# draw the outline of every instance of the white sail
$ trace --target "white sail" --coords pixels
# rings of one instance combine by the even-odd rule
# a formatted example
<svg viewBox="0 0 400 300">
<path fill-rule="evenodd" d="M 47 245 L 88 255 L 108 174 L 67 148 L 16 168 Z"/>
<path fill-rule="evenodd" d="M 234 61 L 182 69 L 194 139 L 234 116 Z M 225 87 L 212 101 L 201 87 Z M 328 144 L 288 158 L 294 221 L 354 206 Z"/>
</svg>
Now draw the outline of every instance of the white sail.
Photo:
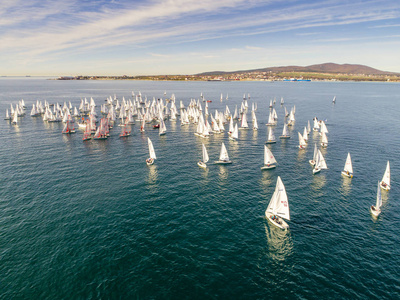
<svg viewBox="0 0 400 300">
<path fill-rule="evenodd" d="M 269 129 L 268 138 L 268 142 L 275 142 L 276 140 L 273 129 L 270 127 Z"/>
<path fill-rule="evenodd" d="M 253 124 L 253 128 L 254 130 L 258 130 L 258 125 L 256 116 L 254 113 Z"/>
<path fill-rule="evenodd" d="M 377 210 L 379 210 L 382 205 L 382 201 L 381 192 L 380 183 L 378 182 L 377 192 L 377 196 L 375 208 Z"/>
<path fill-rule="evenodd" d="M 148 138 L 148 142 L 149 150 L 150 158 L 154 159 L 158 158 L 156 156 L 152 142 L 150 139 L 151 138 Z"/>
<path fill-rule="evenodd" d="M 233 139 L 238 139 L 238 127 L 237 123 L 236 123 L 233 131 L 230 137 Z"/>
<path fill-rule="evenodd" d="M 269 165 L 276 164 L 277 162 L 273 154 L 269 148 L 265 145 L 264 146 L 264 165 Z"/>
<path fill-rule="evenodd" d="M 290 220 L 290 213 L 288 200 L 285 188 L 281 179 L 279 175 L 278 177 L 276 187 L 273 195 L 267 208 L 266 212 L 268 212 L 288 220 Z"/>
<path fill-rule="evenodd" d="M 241 128 L 247 129 L 248 128 L 247 117 L 245 111 L 242 116 L 241 124 Z"/>
<path fill-rule="evenodd" d="M 289 136 L 289 131 L 286 123 L 285 122 L 283 129 L 282 136 L 287 137 L 285 136 Z"/>
<path fill-rule="evenodd" d="M 162 118 L 160 121 L 159 135 L 162 135 L 166 133 L 166 126 Z"/>
<path fill-rule="evenodd" d="M 353 169 L 351 159 L 350 153 L 349 152 L 345 163 L 344 170 L 345 172 L 349 172 L 351 174 L 353 173 Z"/>
<path fill-rule="evenodd" d="M 324 121 L 321 121 L 320 128 L 321 135 L 323 133 L 329 133 Z"/>
<path fill-rule="evenodd" d="M 299 142 L 299 147 L 305 147 L 306 145 L 306 143 L 303 137 L 300 132 L 298 132 Z"/>
<path fill-rule="evenodd" d="M 326 147 L 328 144 L 328 140 L 327 136 L 325 132 L 322 133 L 321 145 Z"/>
<path fill-rule="evenodd" d="M 390 189 L 390 165 L 388 160 L 387 165 L 387 166 L 381 182 L 382 183 L 386 184 Z"/>
<path fill-rule="evenodd" d="M 325 160 L 320 150 L 318 150 L 318 152 L 316 162 L 315 168 L 316 168 L 323 170 L 321 169 L 327 169 L 327 165 Z"/>
<path fill-rule="evenodd" d="M 229 158 L 228 153 L 224 144 L 225 143 L 222 143 L 220 155 L 219 160 L 222 161 L 229 161 Z"/>
<path fill-rule="evenodd" d="M 202 150 L 203 162 L 206 163 L 209 161 L 209 157 L 205 146 L 206 145 L 202 144 Z"/>
<path fill-rule="evenodd" d="M 308 139 L 308 136 L 307 127 L 305 127 L 303 133 L 303 138 L 307 143 Z"/>
<path fill-rule="evenodd" d="M 313 161 L 315 165 L 317 159 L 318 153 L 317 144 L 315 143 L 314 151 L 313 156 Z"/>
</svg>

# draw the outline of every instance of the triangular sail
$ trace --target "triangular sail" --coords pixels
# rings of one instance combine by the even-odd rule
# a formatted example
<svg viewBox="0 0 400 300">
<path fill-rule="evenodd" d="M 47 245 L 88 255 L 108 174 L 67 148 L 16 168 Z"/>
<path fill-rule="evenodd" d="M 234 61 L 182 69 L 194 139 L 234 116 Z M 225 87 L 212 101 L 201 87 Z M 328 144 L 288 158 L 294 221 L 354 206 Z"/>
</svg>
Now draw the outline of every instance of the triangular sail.
<svg viewBox="0 0 400 300">
<path fill-rule="evenodd" d="M 277 162 L 273 154 L 269 148 L 265 145 L 264 146 L 264 163 L 265 165 L 269 165 L 277 163 Z"/>
<path fill-rule="evenodd" d="M 268 141 L 276 141 L 276 140 L 273 129 L 270 127 L 269 128 Z"/>
<path fill-rule="evenodd" d="M 288 200 L 285 188 L 281 179 L 279 175 L 278 177 L 276 187 L 273 195 L 269 204 L 267 208 L 267 212 L 269 212 L 279 216 L 285 219 L 290 220 L 290 213 Z"/>
<path fill-rule="evenodd" d="M 390 185 L 390 165 L 388 160 L 387 165 L 387 166 L 384 174 L 382 180 L 382 182 L 386 183 L 389 187 Z"/>
<path fill-rule="evenodd" d="M 203 162 L 206 163 L 209 161 L 209 157 L 205 146 L 206 145 L 202 144 L 202 150 Z"/>
<path fill-rule="evenodd" d="M 148 138 L 148 142 L 149 150 L 150 158 L 155 159 L 156 159 L 156 156 L 152 142 L 150 139 L 151 138 Z"/>
<path fill-rule="evenodd" d="M 313 161 L 316 162 L 318 154 L 317 144 L 315 142 L 314 152 L 313 157 Z"/>
<path fill-rule="evenodd" d="M 327 165 L 325 160 L 320 150 L 318 150 L 317 162 L 316 163 L 316 168 L 318 167 L 320 169 L 327 169 Z"/>
<path fill-rule="evenodd" d="M 377 192 L 377 196 L 375 208 L 377 210 L 382 206 L 382 202 L 381 193 L 380 183 L 378 182 Z"/>
<path fill-rule="evenodd" d="M 345 172 L 349 172 L 351 174 L 353 173 L 353 169 L 351 159 L 350 153 L 349 152 L 345 163 L 344 170 Z"/>
<path fill-rule="evenodd" d="M 303 137 L 300 132 L 298 132 L 299 142 L 300 147 L 301 146 L 305 146 L 306 144 L 306 143 Z"/>
<path fill-rule="evenodd" d="M 229 161 L 229 158 L 228 153 L 224 144 L 225 143 L 222 143 L 220 155 L 219 160 L 222 161 Z"/>
<path fill-rule="evenodd" d="M 238 139 L 238 127 L 237 123 L 236 123 L 233 131 L 231 135 L 232 138 L 237 139 Z"/>
<path fill-rule="evenodd" d="M 285 122 L 283 129 L 282 136 L 289 136 L 289 131 L 286 123 Z"/>
</svg>

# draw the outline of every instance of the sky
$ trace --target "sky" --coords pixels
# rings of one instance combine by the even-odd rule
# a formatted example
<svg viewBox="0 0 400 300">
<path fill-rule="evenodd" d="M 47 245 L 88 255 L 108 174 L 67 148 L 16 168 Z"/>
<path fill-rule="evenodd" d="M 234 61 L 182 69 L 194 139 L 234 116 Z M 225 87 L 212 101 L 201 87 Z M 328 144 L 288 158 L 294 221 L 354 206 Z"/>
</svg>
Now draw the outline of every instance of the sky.
<svg viewBox="0 0 400 300">
<path fill-rule="evenodd" d="M 304 66 L 329 62 L 337 63 L 363 64 L 383 71 L 400 72 L 400 1 L 396 0 L 247 0 L 114 0 L 110 1 L 96 0 L 0 0 L 0 75 L 14 76 L 25 75 L 65 76 L 86 75 L 133 75 L 192 74 L 211 71 L 235 71 L 277 66 L 297 65 Z"/>
</svg>

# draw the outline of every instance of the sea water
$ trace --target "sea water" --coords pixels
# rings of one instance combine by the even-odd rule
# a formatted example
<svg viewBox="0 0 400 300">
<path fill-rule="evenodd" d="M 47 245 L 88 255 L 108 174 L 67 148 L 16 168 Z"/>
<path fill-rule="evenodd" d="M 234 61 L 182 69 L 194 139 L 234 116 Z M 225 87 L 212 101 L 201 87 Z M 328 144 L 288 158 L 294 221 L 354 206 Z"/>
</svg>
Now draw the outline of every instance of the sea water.
<svg viewBox="0 0 400 300">
<path fill-rule="evenodd" d="M 195 82 L 139 81 L 60 81 L 43 78 L 0 78 L 0 112 L 3 117 L 6 109 L 24 99 L 28 113 L 15 126 L 4 120 L 0 120 L 0 299 L 178 299 L 333 298 L 337 299 L 372 298 L 392 299 L 400 297 L 399 173 L 400 87 L 399 83 L 353 82 Z M 132 127 L 132 137 L 119 138 L 120 129 L 116 126 L 107 140 L 82 141 L 82 131 L 70 136 L 62 134 L 63 123 L 46 123 L 40 118 L 30 117 L 29 112 L 36 100 L 63 105 L 64 101 L 78 107 L 82 98 L 95 98 L 97 113 L 107 97 L 132 98 L 132 91 L 150 99 L 169 98 L 175 93 L 178 108 L 181 99 L 186 107 L 192 99 L 199 99 L 202 92 L 211 112 L 239 109 L 244 95 L 250 96 L 247 116 L 250 121 L 251 103 L 256 102 L 259 131 L 241 130 L 237 141 L 230 141 L 226 132 L 203 139 L 194 135 L 196 125 L 180 126 L 180 121 L 166 121 L 167 134 L 160 137 L 149 123 L 141 134 L 138 123 Z M 275 98 L 279 124 L 274 127 L 276 137 L 281 135 L 284 122 L 284 109 L 296 108 L 296 123 L 290 130 L 291 138 L 269 146 L 279 164 L 275 170 L 262 171 L 264 146 L 267 137 L 269 104 Z M 322 151 L 329 168 L 314 176 L 308 162 L 313 156 L 314 143 L 321 143 L 318 133 L 311 132 L 306 150 L 298 150 L 298 135 L 315 116 L 327 122 L 329 146 Z M 265 211 L 275 188 L 277 176 L 282 178 L 289 199 L 291 218 L 287 232 L 274 228 L 265 218 Z M 381 215 L 375 220 L 368 209 L 376 200 L 377 181 L 381 180 L 388 160 L 391 164 L 391 191 L 382 191 L 383 205 Z M 232 164 L 224 166 L 212 164 L 218 159 L 222 141 L 226 145 Z M 349 151 L 352 158 L 355 178 L 344 178 L 341 174 Z M 145 162 L 148 157 L 147 137 L 152 140 L 157 156 L 155 164 L 149 167 Z M 206 171 L 198 166 L 203 142 L 211 158 Z"/>
</svg>

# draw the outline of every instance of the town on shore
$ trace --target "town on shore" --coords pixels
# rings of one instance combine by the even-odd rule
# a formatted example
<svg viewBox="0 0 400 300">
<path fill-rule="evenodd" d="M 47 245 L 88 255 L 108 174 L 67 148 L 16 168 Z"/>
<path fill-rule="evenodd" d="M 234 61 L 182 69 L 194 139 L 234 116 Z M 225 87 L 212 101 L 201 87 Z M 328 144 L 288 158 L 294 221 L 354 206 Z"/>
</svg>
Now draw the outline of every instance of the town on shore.
<svg viewBox="0 0 400 300">
<path fill-rule="evenodd" d="M 126 75 L 118 76 L 89 76 L 85 75 L 71 76 L 62 76 L 56 79 L 61 80 L 143 80 L 166 81 L 371 81 L 400 82 L 400 75 L 383 75 L 361 74 L 348 74 L 340 73 L 336 74 L 330 73 L 316 73 L 294 72 L 284 72 L 280 73 L 264 72 L 244 72 L 242 73 L 216 74 L 182 75 L 166 75 L 130 76 Z"/>
</svg>

